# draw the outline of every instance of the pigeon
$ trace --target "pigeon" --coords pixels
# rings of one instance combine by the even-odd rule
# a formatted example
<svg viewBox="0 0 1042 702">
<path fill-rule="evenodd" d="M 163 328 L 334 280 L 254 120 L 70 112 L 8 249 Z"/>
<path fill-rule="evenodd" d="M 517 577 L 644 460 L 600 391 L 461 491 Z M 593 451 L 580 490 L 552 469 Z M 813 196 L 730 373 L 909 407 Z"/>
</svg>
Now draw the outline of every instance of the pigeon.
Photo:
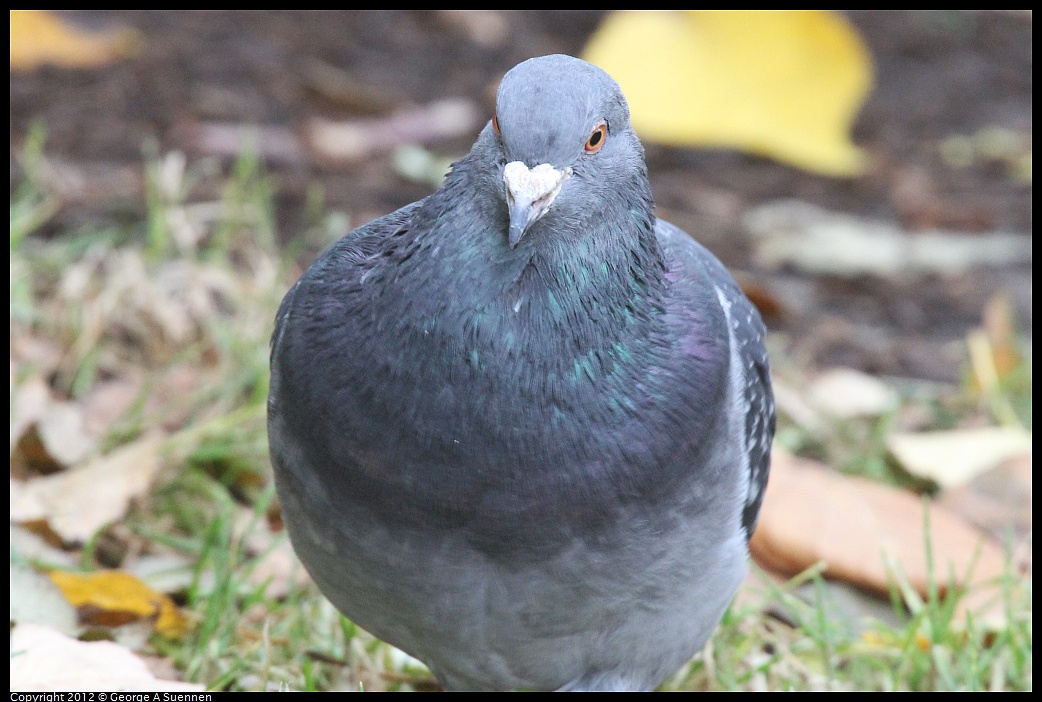
<svg viewBox="0 0 1042 702">
<path fill-rule="evenodd" d="M 272 342 L 268 429 L 276 487 L 292 545 L 322 593 L 351 621 L 426 664 L 446 690 L 653 690 L 701 651 L 747 573 L 748 549 L 767 481 L 774 411 L 761 317 L 720 261 L 683 231 L 656 217 L 641 143 L 630 125 L 628 102 L 609 74 L 575 57 L 552 55 L 527 60 L 507 72 L 498 88 L 495 113 L 435 193 L 348 233 L 317 259 L 288 292 L 278 311 Z"/>
</svg>

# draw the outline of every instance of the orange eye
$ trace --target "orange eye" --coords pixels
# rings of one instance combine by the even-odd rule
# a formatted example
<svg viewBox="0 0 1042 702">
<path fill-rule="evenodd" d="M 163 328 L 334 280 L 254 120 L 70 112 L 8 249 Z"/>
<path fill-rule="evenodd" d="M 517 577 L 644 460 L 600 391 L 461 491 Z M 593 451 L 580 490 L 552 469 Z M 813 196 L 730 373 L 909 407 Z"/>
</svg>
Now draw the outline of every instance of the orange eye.
<svg viewBox="0 0 1042 702">
<path fill-rule="evenodd" d="M 492 119 L 492 126 L 497 135 L 501 135 L 501 134 L 498 122 L 498 115 L 494 112 Z"/>
<path fill-rule="evenodd" d="M 604 143 L 607 137 L 607 123 L 601 122 L 594 128 L 585 145 L 585 151 L 588 153 L 594 153 L 600 150 Z"/>
</svg>

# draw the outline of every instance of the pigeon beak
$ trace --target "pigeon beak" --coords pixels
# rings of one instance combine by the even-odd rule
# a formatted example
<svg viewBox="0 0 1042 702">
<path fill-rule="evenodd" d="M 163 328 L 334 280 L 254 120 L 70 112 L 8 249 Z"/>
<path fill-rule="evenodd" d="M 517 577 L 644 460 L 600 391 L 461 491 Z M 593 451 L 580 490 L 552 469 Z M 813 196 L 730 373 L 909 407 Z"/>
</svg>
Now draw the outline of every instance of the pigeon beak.
<svg viewBox="0 0 1042 702">
<path fill-rule="evenodd" d="M 506 164 L 503 177 L 505 185 L 509 216 L 509 232 L 508 237 L 511 248 L 515 247 L 529 227 L 546 213 L 557 196 L 563 184 L 572 174 L 571 167 L 560 171 L 545 162 L 530 170 L 521 160 Z"/>
</svg>

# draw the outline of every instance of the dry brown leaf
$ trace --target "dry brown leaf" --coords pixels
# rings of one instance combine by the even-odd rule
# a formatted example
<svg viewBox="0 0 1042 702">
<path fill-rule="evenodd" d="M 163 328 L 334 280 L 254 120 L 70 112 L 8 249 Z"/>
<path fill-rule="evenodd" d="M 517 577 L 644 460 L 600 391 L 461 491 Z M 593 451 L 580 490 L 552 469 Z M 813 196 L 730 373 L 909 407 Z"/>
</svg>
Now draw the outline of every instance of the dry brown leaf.
<svg viewBox="0 0 1042 702">
<path fill-rule="evenodd" d="M 22 333 L 17 335 L 12 333 L 10 344 L 10 350 L 12 366 L 12 384 L 16 375 L 15 369 L 30 369 L 39 376 L 47 377 L 57 369 L 65 352 L 55 340 Z"/>
<path fill-rule="evenodd" d="M 11 653 L 11 690 L 20 692 L 43 691 L 73 691 L 96 690 L 109 692 L 124 691 L 144 691 L 202 692 L 204 685 L 159 679 L 153 676 L 144 661 L 128 649 L 109 641 L 82 642 L 43 626 L 27 623 L 17 625 L 10 634 Z"/>
<path fill-rule="evenodd" d="M 324 100 L 331 102 L 349 113 L 373 115 L 389 112 L 399 106 L 408 102 L 408 95 L 389 84 L 377 87 L 366 82 L 350 71 L 313 57 L 307 57 L 300 62 L 299 69 L 304 83 L 308 89 L 315 92 Z M 241 147 L 239 147 L 233 155 L 241 154 Z"/>
<path fill-rule="evenodd" d="M 43 377 L 36 375 L 27 379 L 15 388 L 12 382 L 12 391 L 10 429 L 10 449 L 13 453 L 19 441 L 31 425 L 35 424 L 43 415 L 51 402 L 51 388 Z"/>
<path fill-rule="evenodd" d="M 819 411 L 808 402 L 804 389 L 788 382 L 782 377 L 772 377 L 772 385 L 779 414 L 786 417 L 803 429 L 814 434 L 818 434 L 828 429 Z"/>
<path fill-rule="evenodd" d="M 306 161 L 306 152 L 302 141 L 294 131 L 288 127 L 272 125 L 261 126 L 237 123 L 226 123 L 208 122 L 193 126 L 188 137 L 194 150 L 209 155 L 239 157 L 246 149 L 268 162 L 283 164 L 303 165 Z"/>
<path fill-rule="evenodd" d="M 93 452 L 97 445 L 96 439 L 87 432 L 84 421 L 83 410 L 79 405 L 71 402 L 52 402 L 37 422 L 37 429 L 43 446 L 56 463 L 64 467 L 69 468 L 81 462 Z"/>
<path fill-rule="evenodd" d="M 131 574 L 115 570 L 109 570 L 92 573 L 82 574 L 64 571 L 51 571 L 50 577 L 71 604 L 76 607 L 80 620 L 86 624 L 111 627 L 117 627 L 140 620 L 154 621 L 156 632 L 167 637 L 174 638 L 182 636 L 187 631 L 187 620 L 170 598 L 152 589 Z"/>
<path fill-rule="evenodd" d="M 147 493 L 160 468 L 159 451 L 162 438 L 152 435 L 128 444 L 105 456 L 96 458 L 79 468 L 25 482 L 11 481 L 11 521 L 21 523 L 43 520 L 67 543 L 81 543 L 87 541 L 101 528 L 123 516 L 132 500 Z"/>
<path fill-rule="evenodd" d="M 12 449 L 10 461 L 10 475 L 12 479 L 26 480 L 41 475 L 48 475 L 61 471 L 64 467 L 56 461 L 44 445 L 38 431 L 38 425 L 32 424 L 28 429 L 22 433 L 16 444 Z"/>
<path fill-rule="evenodd" d="M 836 368 L 821 373 L 811 384 L 809 392 L 810 402 L 817 408 L 834 417 L 847 419 L 851 418 L 879 416 L 897 406 L 898 398 L 894 390 L 877 378 L 849 368 Z"/>
<path fill-rule="evenodd" d="M 419 108 L 396 112 L 384 118 L 337 122 L 316 119 L 309 125 L 307 136 L 309 144 L 319 156 L 334 161 L 356 161 L 391 150 L 403 143 L 429 144 L 470 134 L 479 123 L 480 117 L 477 106 L 469 100 L 457 99 L 444 99 Z"/>
<path fill-rule="evenodd" d="M 980 427 L 976 428 L 914 433 L 893 433 L 887 439 L 887 447 L 903 468 L 914 475 L 931 480 L 946 488 L 958 486 L 1012 458 L 1031 453 L 1031 433 L 1015 427 Z"/>
<path fill-rule="evenodd" d="M 28 562 L 38 565 L 49 567 L 64 567 L 73 568 L 79 559 L 79 555 L 59 548 L 51 544 L 48 540 L 26 527 L 11 523 L 9 532 L 12 561 Z"/>
<path fill-rule="evenodd" d="M 826 575 L 885 595 L 893 578 L 892 568 L 897 568 L 919 594 L 926 596 L 929 581 L 924 528 L 926 516 L 919 496 L 867 480 L 840 476 L 819 463 L 796 457 L 776 447 L 772 457 L 771 475 L 758 527 L 750 545 L 754 557 L 763 567 L 791 576 L 821 561 L 826 565 Z M 932 505 L 929 510 L 930 536 L 934 558 L 933 571 L 942 590 L 951 576 L 962 585 L 973 562 L 972 583 L 979 584 L 1001 577 L 1005 564 L 1002 549 L 980 532 L 939 505 Z"/>
<path fill-rule="evenodd" d="M 754 239 L 754 258 L 760 266 L 773 270 L 788 266 L 809 273 L 853 277 L 866 274 L 893 277 L 926 274 L 953 274 L 980 268 L 1030 263 L 1032 259 L 1032 237 L 1012 232 L 996 231 L 972 235 L 962 232 L 934 230 L 910 233 L 891 221 L 859 217 L 827 210 L 800 200 L 778 200 L 761 205 L 747 213 L 743 219 L 744 226 Z"/>
<path fill-rule="evenodd" d="M 765 279 L 743 271 L 733 270 L 732 272 L 742 291 L 756 307 L 765 321 L 772 322 L 783 317 L 787 310 L 785 302 L 771 287 Z"/>
<path fill-rule="evenodd" d="M 132 247 L 113 250 L 90 250 L 78 261 L 67 267 L 59 284 L 57 304 L 71 304 L 80 309 L 84 327 L 69 354 L 72 359 L 90 353 L 104 336 L 126 346 L 133 356 L 144 356 L 153 366 L 169 363 L 188 345 L 198 341 L 228 313 L 226 308 L 250 293 L 251 281 L 246 281 L 220 266 L 182 259 L 169 260 L 157 268 L 148 263 L 143 252 Z"/>
<path fill-rule="evenodd" d="M 1029 454 L 1018 456 L 989 471 L 978 476 L 966 484 L 943 492 L 938 501 L 948 509 L 987 532 L 1000 543 L 1013 537 L 1014 561 L 1022 570 L 1030 571 L 1032 564 L 1032 458 Z"/>
<path fill-rule="evenodd" d="M 1024 365 L 1024 358 L 1021 351 L 1022 341 L 1016 327 L 1013 306 L 1008 294 L 1002 290 L 992 296 L 984 310 L 982 328 L 972 329 L 967 333 L 966 340 L 972 374 L 970 380 L 974 390 L 982 394 L 990 406 L 991 413 L 1005 426 L 1022 426 L 1022 421 L 1005 391 L 1008 383 Z"/>
</svg>

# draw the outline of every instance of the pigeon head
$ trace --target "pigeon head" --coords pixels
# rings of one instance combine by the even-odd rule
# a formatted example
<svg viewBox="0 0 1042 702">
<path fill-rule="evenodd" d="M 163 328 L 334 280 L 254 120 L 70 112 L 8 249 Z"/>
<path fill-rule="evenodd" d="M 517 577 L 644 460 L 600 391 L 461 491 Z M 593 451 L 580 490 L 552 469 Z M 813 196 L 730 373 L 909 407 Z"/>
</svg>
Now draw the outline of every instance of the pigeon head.
<svg viewBox="0 0 1042 702">
<path fill-rule="evenodd" d="M 509 215 L 508 241 L 514 248 L 535 223 L 554 210 L 582 218 L 584 211 L 605 206 L 601 199 L 610 197 L 612 182 L 617 198 L 619 182 L 647 180 L 642 148 L 630 125 L 628 106 L 617 83 L 603 70 L 582 60 L 564 55 L 553 55 L 527 60 L 506 73 L 498 89 L 495 114 L 488 128 L 502 168 L 502 192 Z"/>
</svg>

